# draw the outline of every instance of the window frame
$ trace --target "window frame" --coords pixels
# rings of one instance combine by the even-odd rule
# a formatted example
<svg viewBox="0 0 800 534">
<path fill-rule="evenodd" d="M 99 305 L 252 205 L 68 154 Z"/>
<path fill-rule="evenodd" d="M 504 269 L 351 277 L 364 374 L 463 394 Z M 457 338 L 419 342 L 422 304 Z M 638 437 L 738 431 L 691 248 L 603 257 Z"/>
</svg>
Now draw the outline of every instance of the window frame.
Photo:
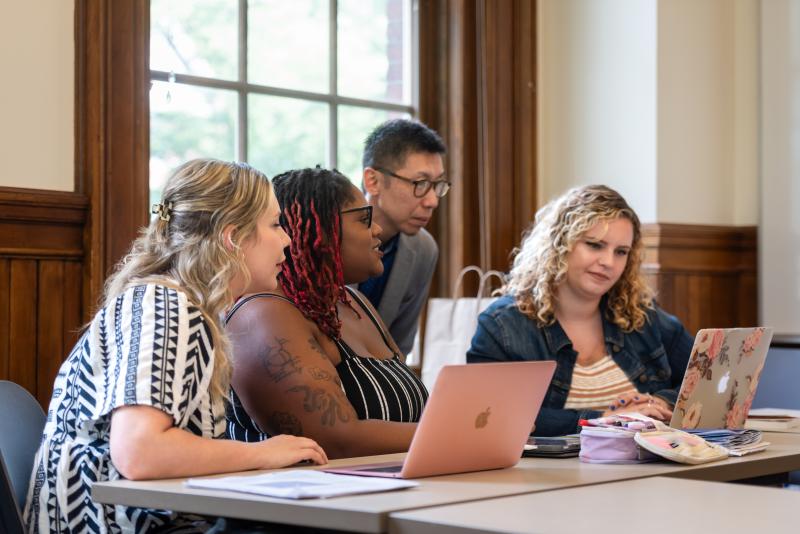
<svg viewBox="0 0 800 534">
<path fill-rule="evenodd" d="M 241 161 L 248 161 L 248 137 L 249 109 L 248 98 L 250 94 L 291 98 L 328 104 L 328 123 L 326 165 L 334 169 L 338 164 L 339 123 L 338 118 L 339 106 L 343 105 L 392 112 L 407 113 L 413 117 L 419 116 L 419 94 L 420 76 L 419 53 L 419 0 L 410 0 L 411 30 L 411 70 L 411 104 L 399 104 L 386 101 L 342 96 L 338 92 L 338 0 L 329 0 L 328 28 L 329 42 L 328 93 L 321 93 L 252 83 L 248 81 L 247 51 L 248 31 L 247 23 L 248 0 L 238 0 L 238 45 L 237 50 L 238 80 L 228 80 L 149 69 L 150 80 L 211 89 L 221 89 L 237 92 L 236 158 Z"/>
</svg>

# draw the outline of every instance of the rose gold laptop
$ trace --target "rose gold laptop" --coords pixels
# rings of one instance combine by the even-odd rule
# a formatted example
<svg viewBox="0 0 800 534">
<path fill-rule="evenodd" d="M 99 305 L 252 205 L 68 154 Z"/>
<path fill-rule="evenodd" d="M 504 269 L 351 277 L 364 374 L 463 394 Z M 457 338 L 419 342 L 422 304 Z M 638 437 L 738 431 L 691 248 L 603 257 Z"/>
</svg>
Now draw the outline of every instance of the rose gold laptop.
<svg viewBox="0 0 800 534">
<path fill-rule="evenodd" d="M 401 478 L 413 478 L 503 468 L 515 465 L 519 460 L 538 413 L 556 366 L 555 361 L 542 361 L 457 365 L 444 366 L 437 378 L 404 462 L 396 462 L 327 469 L 327 472 L 355 475 Z"/>
</svg>

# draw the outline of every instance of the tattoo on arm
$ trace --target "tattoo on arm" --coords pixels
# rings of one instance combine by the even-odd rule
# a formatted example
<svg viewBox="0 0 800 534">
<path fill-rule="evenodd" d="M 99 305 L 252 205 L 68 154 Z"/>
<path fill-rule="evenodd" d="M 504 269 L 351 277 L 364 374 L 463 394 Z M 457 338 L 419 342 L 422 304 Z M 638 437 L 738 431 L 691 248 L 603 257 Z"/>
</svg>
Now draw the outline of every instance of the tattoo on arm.
<svg viewBox="0 0 800 534">
<path fill-rule="evenodd" d="M 302 368 L 299 363 L 299 359 L 290 353 L 285 347 L 288 340 L 275 337 L 276 345 L 266 345 L 261 352 L 261 361 L 264 368 L 272 381 L 276 383 L 293 374 L 301 372 Z"/>
<path fill-rule="evenodd" d="M 350 416 L 341 406 L 340 401 L 334 393 L 331 393 L 321 388 L 313 389 L 310 386 L 298 385 L 287 390 L 288 393 L 302 393 L 304 396 L 303 407 L 306 412 L 321 412 L 321 422 L 323 426 L 334 426 L 337 421 L 346 422 L 350 421 Z"/>
<path fill-rule="evenodd" d="M 312 378 L 316 380 L 333 382 L 341 387 L 341 381 L 338 376 L 329 372 L 318 367 L 309 367 L 308 371 Z"/>
<path fill-rule="evenodd" d="M 312 335 L 308 340 L 312 350 L 313 350 L 323 358 L 327 361 L 329 361 L 329 357 L 327 355 L 324 351 L 319 342 Z"/>
<path fill-rule="evenodd" d="M 285 412 L 273 412 L 267 421 L 269 427 L 276 435 L 281 434 L 287 434 L 297 436 L 303 436 L 301 421 L 291 413 Z"/>
</svg>

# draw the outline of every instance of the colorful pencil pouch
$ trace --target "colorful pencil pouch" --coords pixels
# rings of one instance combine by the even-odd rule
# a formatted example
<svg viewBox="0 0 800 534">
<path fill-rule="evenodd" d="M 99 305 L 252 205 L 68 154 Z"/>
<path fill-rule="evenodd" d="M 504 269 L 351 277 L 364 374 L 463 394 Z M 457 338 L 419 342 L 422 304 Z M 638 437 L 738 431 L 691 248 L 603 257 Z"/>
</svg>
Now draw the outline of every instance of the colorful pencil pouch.
<svg viewBox="0 0 800 534">
<path fill-rule="evenodd" d="M 638 445 L 634 438 L 638 431 L 621 428 L 593 427 L 582 427 L 580 435 L 581 448 L 579 456 L 582 462 L 593 463 L 626 464 L 648 462 L 658 458 Z"/>
<path fill-rule="evenodd" d="M 658 457 L 640 446 L 634 439 L 636 433 L 670 429 L 666 425 L 652 418 L 636 413 L 624 413 L 610 416 L 580 421 L 582 428 L 580 433 L 581 445 L 580 459 L 584 462 L 591 463 L 610 463 L 614 464 L 639 463 L 656 460 Z"/>
<path fill-rule="evenodd" d="M 633 437 L 638 445 L 650 452 L 676 462 L 688 464 L 700 464 L 728 458 L 729 454 L 726 449 L 718 445 L 710 443 L 701 437 L 679 430 L 670 429 L 665 431 L 658 431 L 643 433 L 638 433 Z"/>
</svg>

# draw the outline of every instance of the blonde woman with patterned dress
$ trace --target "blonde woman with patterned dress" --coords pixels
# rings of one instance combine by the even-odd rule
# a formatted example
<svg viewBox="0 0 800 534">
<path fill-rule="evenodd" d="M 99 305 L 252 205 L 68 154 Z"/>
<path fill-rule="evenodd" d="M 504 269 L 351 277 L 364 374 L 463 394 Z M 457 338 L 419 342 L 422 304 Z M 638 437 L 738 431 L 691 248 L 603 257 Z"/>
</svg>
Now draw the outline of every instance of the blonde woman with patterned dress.
<svg viewBox="0 0 800 534">
<path fill-rule="evenodd" d="M 261 443 L 245 443 L 224 439 L 226 398 L 230 377 L 229 345 L 219 317 L 242 293 L 274 289 L 288 238 L 279 224 L 279 208 L 266 176 L 245 164 L 195 159 L 176 169 L 167 182 L 161 202 L 153 207 L 157 214 L 107 282 L 103 303 L 58 373 L 40 449 L 37 453 L 24 516 L 29 532 L 146 532 L 165 528 L 203 531 L 209 527 L 201 518 L 180 516 L 168 511 L 96 504 L 91 498 L 92 483 L 106 480 L 175 478 L 253 469 L 282 467 L 305 459 L 322 464 L 328 460 L 320 447 L 310 439 L 282 435 Z"/>
</svg>

